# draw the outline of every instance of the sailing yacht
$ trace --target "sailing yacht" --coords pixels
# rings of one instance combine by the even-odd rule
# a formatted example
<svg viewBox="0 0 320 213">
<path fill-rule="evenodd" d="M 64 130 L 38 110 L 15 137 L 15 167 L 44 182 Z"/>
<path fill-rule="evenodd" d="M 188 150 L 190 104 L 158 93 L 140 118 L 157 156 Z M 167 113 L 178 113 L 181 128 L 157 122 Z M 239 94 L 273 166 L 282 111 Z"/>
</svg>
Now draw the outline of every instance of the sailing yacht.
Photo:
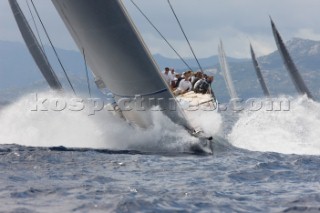
<svg viewBox="0 0 320 213">
<path fill-rule="evenodd" d="M 161 73 L 137 29 L 128 14 L 121 0 L 52 0 L 53 3 L 78 47 L 83 54 L 87 64 L 91 69 L 96 80 L 97 87 L 101 90 L 107 88 L 113 95 L 117 106 L 117 111 L 121 111 L 121 116 L 132 124 L 144 128 L 150 127 L 153 123 L 151 115 L 153 110 L 160 110 L 175 123 L 184 127 L 193 136 L 199 138 L 199 143 L 193 144 L 190 148 L 193 152 L 212 153 L 213 141 L 212 135 L 206 135 L 194 120 L 194 115 L 189 111 L 202 110 L 211 111 L 217 109 L 217 104 L 212 94 L 198 94 L 191 92 L 175 97 L 167 84 L 162 77 Z M 61 85 L 50 65 L 41 47 L 26 20 L 16 0 L 9 0 L 13 12 L 20 30 L 31 53 L 38 66 L 51 88 L 61 90 Z"/>
<path fill-rule="evenodd" d="M 256 72 L 258 79 L 259 82 L 263 91 L 264 96 L 266 97 L 270 97 L 270 93 L 267 86 L 262 74 L 262 72 L 257 59 L 255 53 L 251 44 L 250 43 L 250 48 L 251 56 L 254 68 Z"/>
<path fill-rule="evenodd" d="M 51 89 L 58 91 L 62 91 L 62 86 L 60 82 L 52 68 L 48 60 L 44 51 L 39 43 L 22 11 L 16 0 L 9 0 L 9 3 L 21 33 L 24 40 L 27 45 L 29 51 L 40 70 L 43 76 L 47 82 Z"/>
<path fill-rule="evenodd" d="M 125 8 L 121 0 L 97 0 L 93 1 L 89 0 L 51 0 L 61 17 L 81 52 L 85 53 L 89 65 L 95 77 L 102 81 L 112 93 L 125 119 L 140 127 L 148 127 L 153 124 L 150 113 L 154 108 L 159 108 L 174 122 L 184 127 L 193 135 L 199 138 L 200 144 L 195 148 L 212 152 L 212 136 L 204 135 L 202 131 L 192 124 L 188 117 L 188 109 L 198 103 L 202 106 L 206 105 L 215 109 L 217 106 L 212 96 L 189 93 L 182 96 L 178 100 L 173 94 L 161 75 L 160 71 L 138 31 Z M 189 104 L 186 111 L 185 105 L 182 107 L 182 102 Z M 125 99 L 126 105 L 122 104 Z M 126 109 L 130 105 L 130 110 Z"/>
<path fill-rule="evenodd" d="M 223 72 L 223 74 L 228 91 L 231 99 L 232 107 L 233 105 L 233 110 L 237 110 L 237 106 L 236 101 L 238 100 L 238 96 L 234 86 L 233 80 L 230 72 L 229 65 L 227 61 L 226 56 L 223 45 L 222 41 L 220 39 L 220 43 L 218 47 L 219 59 L 221 69 Z"/>
<path fill-rule="evenodd" d="M 314 100 L 314 98 L 304 81 L 296 66 L 289 53 L 289 52 L 286 47 L 279 32 L 276 27 L 275 23 L 273 21 L 270 16 L 270 18 L 272 30 L 277 47 L 282 59 L 285 66 L 292 80 L 297 91 L 300 95 L 305 95 L 310 99 Z"/>
</svg>

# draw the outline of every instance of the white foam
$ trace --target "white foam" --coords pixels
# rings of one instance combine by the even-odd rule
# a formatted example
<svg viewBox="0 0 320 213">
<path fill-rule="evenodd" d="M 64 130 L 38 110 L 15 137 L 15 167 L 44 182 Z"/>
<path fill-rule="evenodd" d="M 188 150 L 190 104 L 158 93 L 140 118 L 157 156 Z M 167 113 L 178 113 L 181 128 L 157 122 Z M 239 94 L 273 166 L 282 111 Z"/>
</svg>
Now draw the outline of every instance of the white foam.
<svg viewBox="0 0 320 213">
<path fill-rule="evenodd" d="M 222 118 L 220 114 L 215 111 L 207 111 L 200 109 L 196 111 L 189 111 L 187 114 L 188 119 L 192 124 L 195 127 L 197 127 L 203 131 L 206 135 L 210 135 L 212 136 L 221 134 Z"/>
<path fill-rule="evenodd" d="M 93 116 L 88 116 L 87 110 L 79 111 L 72 111 L 68 110 L 56 111 L 51 110 L 45 111 L 31 111 L 34 107 L 35 102 L 34 95 L 24 97 L 11 105 L 7 107 L 0 112 L 0 144 L 16 144 L 26 146 L 46 147 L 61 146 L 72 148 L 97 148 L 117 150 L 131 150 L 161 152 L 183 152 L 191 143 L 195 143 L 197 139 L 189 135 L 184 128 L 177 125 L 171 121 L 159 111 L 152 112 L 154 125 L 147 129 L 138 129 L 131 126 L 121 119 L 114 116 L 109 112 L 105 110 L 97 113 Z M 50 99 L 57 98 L 57 94 L 45 93 L 37 95 L 39 98 L 44 97 Z M 71 97 L 64 96 L 58 99 L 69 101 Z M 217 123 L 212 127 L 216 133 Z M 207 125 L 205 130 L 210 131 Z M 214 118 L 219 118 L 216 114 Z"/>
<path fill-rule="evenodd" d="M 305 97 L 290 100 L 290 110 L 275 111 L 268 111 L 264 109 L 253 112 L 245 112 L 241 114 L 239 120 L 234 126 L 232 131 L 228 137 L 230 143 L 237 147 L 254 151 L 269 152 L 275 152 L 287 154 L 320 155 L 320 132 L 319 128 L 320 124 L 320 104 L 310 100 Z"/>
</svg>

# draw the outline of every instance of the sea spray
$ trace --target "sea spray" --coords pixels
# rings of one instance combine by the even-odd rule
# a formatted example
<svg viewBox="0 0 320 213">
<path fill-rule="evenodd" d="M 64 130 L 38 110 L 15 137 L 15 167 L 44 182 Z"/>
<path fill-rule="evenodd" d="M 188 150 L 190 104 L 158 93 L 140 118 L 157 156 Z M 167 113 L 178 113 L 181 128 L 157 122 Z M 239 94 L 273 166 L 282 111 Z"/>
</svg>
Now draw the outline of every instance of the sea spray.
<svg viewBox="0 0 320 213">
<path fill-rule="evenodd" d="M 216 136 L 220 136 L 221 133 L 222 119 L 221 115 L 216 111 L 207 111 L 200 109 L 199 110 L 193 111 L 189 111 L 187 115 L 188 120 L 190 121 L 193 126 L 198 127 L 207 135 Z"/>
<path fill-rule="evenodd" d="M 228 136 L 230 143 L 237 147 L 254 151 L 269 152 L 275 152 L 289 154 L 320 155 L 320 131 L 318 128 L 320 125 L 320 104 L 308 99 L 305 96 L 294 99 L 291 97 L 289 111 L 286 107 L 284 110 L 279 109 L 261 108 L 260 110 L 252 111 L 245 111 L 241 113 L 239 119 L 234 126 L 231 133 Z M 267 98 L 262 102 L 268 102 Z"/>
<path fill-rule="evenodd" d="M 100 140 L 91 141 L 97 138 L 97 135 L 102 134 L 93 117 L 86 116 L 84 112 L 76 112 L 65 110 L 54 110 L 45 104 L 37 109 L 34 106 L 36 105 L 34 95 L 29 95 L 22 98 L 1 111 L 0 120 L 0 142 L 3 144 L 16 144 L 28 146 L 38 146 L 42 147 L 55 146 L 77 147 L 81 148 L 91 146 L 94 148 L 103 147 L 104 143 Z M 71 96 L 60 96 L 56 94 L 48 92 L 48 93 L 37 94 L 41 97 L 44 97 L 51 100 L 58 98 L 61 100 L 68 100 Z"/>
<path fill-rule="evenodd" d="M 75 97 L 68 95 L 58 95 L 50 92 L 37 94 L 38 100 L 35 100 L 35 95 L 29 95 L 22 98 L 9 106 L 5 107 L 0 113 L 0 144 L 16 144 L 26 146 L 46 147 L 61 146 L 72 148 L 86 148 L 101 149 L 124 150 L 133 150 L 151 152 L 185 152 L 191 145 L 199 140 L 190 135 L 184 128 L 174 123 L 160 111 L 152 111 L 152 118 L 154 124 L 147 129 L 143 129 L 133 126 L 106 109 L 97 110 L 94 114 L 88 112 L 86 103 L 82 106 L 80 101 L 74 102 Z M 201 119 L 206 132 L 214 133 L 218 133 L 221 119 L 216 112 L 199 112 L 199 119 Z"/>
</svg>

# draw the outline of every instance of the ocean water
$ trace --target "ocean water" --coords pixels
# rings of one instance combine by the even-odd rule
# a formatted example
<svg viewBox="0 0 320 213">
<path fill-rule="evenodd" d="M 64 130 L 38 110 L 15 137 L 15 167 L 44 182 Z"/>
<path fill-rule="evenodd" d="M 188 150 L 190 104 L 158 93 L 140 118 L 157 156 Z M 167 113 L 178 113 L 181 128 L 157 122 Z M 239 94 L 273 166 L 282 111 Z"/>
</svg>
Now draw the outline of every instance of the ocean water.
<svg viewBox="0 0 320 213">
<path fill-rule="evenodd" d="M 154 126 L 147 130 L 135 128 L 115 117 L 110 112 L 101 112 L 89 117 L 90 111 L 75 112 L 70 110 L 56 111 L 33 111 L 33 97 L 26 96 L 9 105 L 0 106 L 0 212 L 320 212 L 320 130 L 318 129 L 320 120 L 320 105 L 303 97 L 290 99 L 290 107 L 280 110 L 276 107 L 271 111 L 269 107 L 257 110 L 247 110 L 237 113 L 227 111 L 198 114 L 206 133 L 215 134 L 214 155 L 199 155 L 189 152 L 189 147 L 197 141 L 188 135 L 185 130 L 174 124 L 159 112 L 153 114 Z M 53 98 L 52 94 L 46 93 L 43 97 Z"/>
</svg>

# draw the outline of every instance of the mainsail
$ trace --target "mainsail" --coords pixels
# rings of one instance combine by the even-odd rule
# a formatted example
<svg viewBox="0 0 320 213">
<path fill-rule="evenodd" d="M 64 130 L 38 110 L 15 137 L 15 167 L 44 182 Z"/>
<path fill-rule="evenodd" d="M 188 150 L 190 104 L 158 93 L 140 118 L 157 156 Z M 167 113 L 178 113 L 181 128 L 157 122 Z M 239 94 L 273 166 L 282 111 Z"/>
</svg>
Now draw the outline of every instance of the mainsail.
<svg viewBox="0 0 320 213">
<path fill-rule="evenodd" d="M 222 70 L 224 74 L 224 78 L 227 86 L 228 91 L 230 95 L 231 100 L 235 100 L 238 99 L 238 96 L 235 89 L 229 67 L 228 63 L 226 59 L 225 51 L 224 50 L 222 41 L 220 41 L 220 44 L 218 48 L 220 65 Z"/>
<path fill-rule="evenodd" d="M 23 13 L 16 0 L 9 0 L 10 5 L 15 18 L 23 38 L 28 48 L 28 49 L 42 74 L 51 88 L 54 90 L 62 90 L 62 87 L 60 82 L 54 72 L 45 54 L 27 21 Z"/>
<path fill-rule="evenodd" d="M 266 97 L 269 97 L 270 95 L 269 91 L 264 80 L 260 67 L 254 52 L 252 45 L 250 44 L 251 55 L 253 64 L 259 81 L 262 88 L 263 92 Z"/>
<path fill-rule="evenodd" d="M 193 129 L 185 117 L 184 113 L 180 106 L 176 105 L 176 101 L 168 86 L 162 78 L 159 69 L 145 45 L 141 37 L 129 16 L 123 4 L 120 0 L 52 0 L 52 1 L 80 50 L 85 50 L 87 61 L 95 76 L 103 82 L 113 94 L 115 99 L 122 111 L 125 118 L 142 127 L 150 126 L 152 123 L 148 112 L 156 106 L 159 106 L 169 118 L 175 122 L 180 124 L 191 130 Z"/>
<path fill-rule="evenodd" d="M 285 65 L 293 82 L 298 93 L 302 95 L 306 94 L 308 98 L 314 99 L 313 98 L 313 97 L 309 90 L 305 84 L 301 76 L 292 59 L 280 35 L 272 19 L 270 17 L 271 21 L 271 24 L 275 40 L 279 51 Z"/>
</svg>

